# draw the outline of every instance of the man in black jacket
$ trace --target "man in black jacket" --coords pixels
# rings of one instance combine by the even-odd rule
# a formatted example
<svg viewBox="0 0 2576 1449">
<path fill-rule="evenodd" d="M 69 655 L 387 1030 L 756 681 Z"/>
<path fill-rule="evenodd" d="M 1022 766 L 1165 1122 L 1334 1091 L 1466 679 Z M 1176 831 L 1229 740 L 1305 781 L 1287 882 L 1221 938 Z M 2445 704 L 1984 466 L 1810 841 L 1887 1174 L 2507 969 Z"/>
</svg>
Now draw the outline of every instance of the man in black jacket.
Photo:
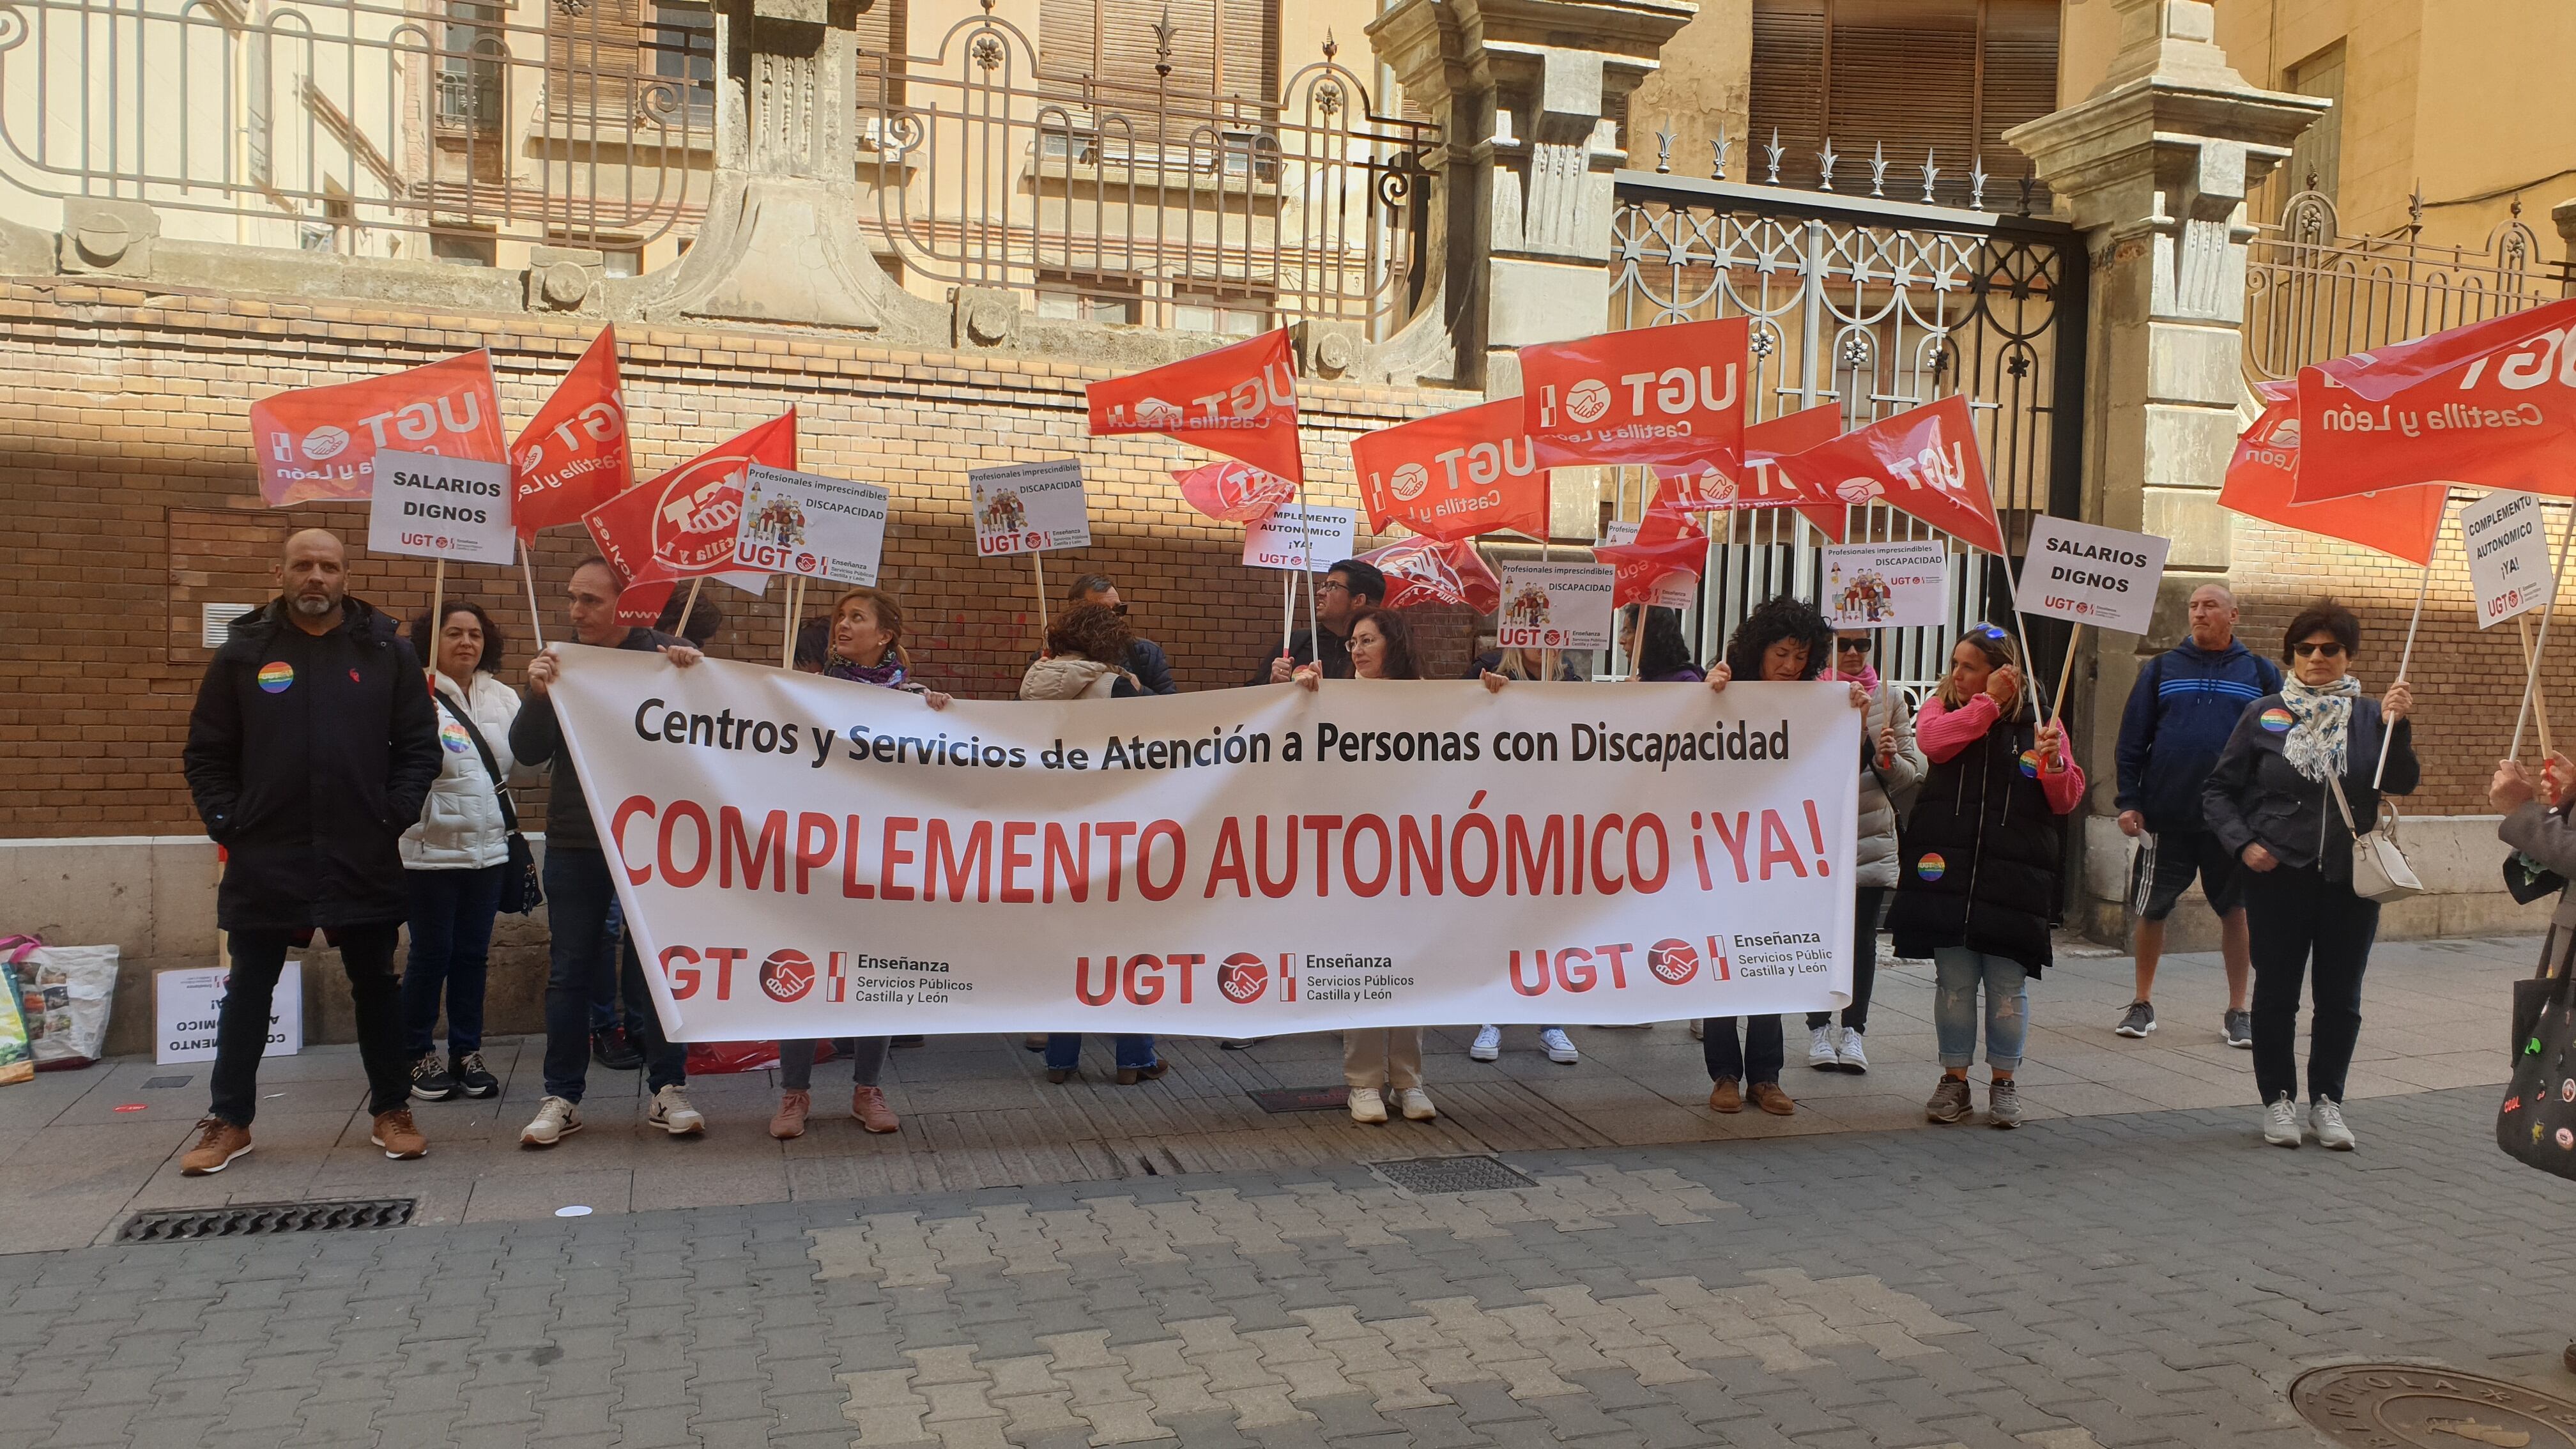
<svg viewBox="0 0 2576 1449">
<path fill-rule="evenodd" d="M 550 649 L 530 662 L 527 701 L 512 724 L 509 739 L 514 759 L 529 765 L 553 765 L 548 803 L 543 884 L 548 904 L 550 969 L 545 1001 L 547 1038 L 543 1096 L 536 1116 L 521 1133 L 522 1146 L 546 1148 L 583 1126 L 579 1112 L 592 1052 L 592 1006 L 614 994 L 602 971 L 609 907 L 616 899 L 611 875 L 581 781 L 574 769 L 549 692 L 558 664 Z M 619 624 L 615 615 L 621 582 L 607 561 L 595 556 L 576 568 L 566 590 L 576 642 L 597 647 L 663 652 L 675 665 L 692 666 L 704 656 L 684 639 Z M 635 1018 L 652 1098 L 646 1121 L 676 1136 L 702 1133 L 705 1121 L 685 1096 L 685 1048 L 666 1039 L 654 1014 L 643 1010 Z M 636 1004 L 648 1001 L 630 925 L 620 957 L 626 999 Z"/>
<path fill-rule="evenodd" d="M 1167 657 L 1161 646 L 1139 635 L 1134 637 L 1127 666 L 1144 693 L 1168 696 L 1177 692 Z M 1063 597 L 1066 607 L 1087 603 L 1097 603 L 1124 617 L 1129 611 L 1112 580 L 1097 574 L 1085 574 L 1077 577 L 1066 589 Z"/>
<path fill-rule="evenodd" d="M 182 765 L 206 832 L 228 855 L 218 894 L 218 924 L 229 934 L 232 971 L 220 1011 L 209 1109 L 198 1144 L 181 1158 L 186 1175 L 216 1173 L 250 1150 L 258 1065 L 269 1043 L 272 998 L 288 950 L 322 931 L 339 950 L 352 992 L 362 1057 L 371 1088 L 372 1141 L 394 1159 L 421 1158 L 428 1146 L 410 1117 L 394 951 L 409 904 L 397 841 L 420 815 L 443 758 L 422 664 L 391 618 L 346 593 L 345 549 L 337 536 L 314 528 L 290 536 L 275 571 L 281 597 L 238 620 L 208 666 L 191 718 Z"/>
<path fill-rule="evenodd" d="M 1342 679 L 1352 677 L 1347 638 L 1359 608 L 1380 605 L 1387 595 L 1386 576 L 1373 565 L 1353 558 L 1335 563 L 1323 579 L 1313 583 L 1315 621 L 1320 627 L 1320 638 L 1306 630 L 1292 633 L 1287 651 L 1268 659 L 1248 684 L 1289 683 L 1296 668 L 1319 660 L 1324 678 Z"/>
</svg>

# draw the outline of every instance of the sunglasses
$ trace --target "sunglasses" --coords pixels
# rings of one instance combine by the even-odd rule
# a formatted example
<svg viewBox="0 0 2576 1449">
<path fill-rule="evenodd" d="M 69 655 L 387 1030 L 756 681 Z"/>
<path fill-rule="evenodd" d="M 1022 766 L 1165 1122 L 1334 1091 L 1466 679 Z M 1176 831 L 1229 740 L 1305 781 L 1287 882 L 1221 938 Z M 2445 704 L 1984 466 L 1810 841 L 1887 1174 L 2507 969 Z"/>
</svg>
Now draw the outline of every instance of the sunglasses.
<svg viewBox="0 0 2576 1449">
<path fill-rule="evenodd" d="M 1858 639 L 1838 639 L 1836 645 L 1837 653 L 1857 653 L 1867 657 L 1873 650 L 1875 641 L 1866 638 Z"/>
<path fill-rule="evenodd" d="M 2311 642 L 2301 642 L 2292 646 L 2295 656 L 2299 658 L 2306 658 L 2314 656 L 2342 656 L 2347 652 L 2342 644 L 2338 642 L 2315 643 Z"/>
<path fill-rule="evenodd" d="M 2007 637 L 2007 632 L 1999 627 L 1989 624 L 1981 624 L 1968 628 L 1965 632 L 1965 636 L 1990 641 L 2001 641 Z"/>
</svg>

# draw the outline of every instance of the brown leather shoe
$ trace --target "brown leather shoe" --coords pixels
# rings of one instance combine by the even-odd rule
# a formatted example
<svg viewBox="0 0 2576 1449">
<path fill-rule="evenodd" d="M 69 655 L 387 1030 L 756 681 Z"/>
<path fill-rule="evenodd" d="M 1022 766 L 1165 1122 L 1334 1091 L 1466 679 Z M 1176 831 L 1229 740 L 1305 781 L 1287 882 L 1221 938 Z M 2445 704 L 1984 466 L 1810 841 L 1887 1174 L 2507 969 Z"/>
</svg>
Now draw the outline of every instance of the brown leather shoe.
<svg viewBox="0 0 2576 1449">
<path fill-rule="evenodd" d="M 1154 1063 L 1142 1068 L 1118 1068 L 1116 1075 L 1117 1085 L 1135 1085 L 1141 1080 L 1153 1080 L 1162 1077 L 1170 1069 L 1167 1062 L 1157 1059 Z"/>
<path fill-rule="evenodd" d="M 370 1139 L 373 1144 L 383 1149 L 388 1160 L 408 1160 L 424 1157 L 430 1148 L 427 1140 L 415 1124 L 410 1111 L 406 1106 L 375 1115 Z"/>
<path fill-rule="evenodd" d="M 790 1140 L 804 1135 L 811 1100 L 810 1092 L 802 1090 L 782 1090 L 780 1103 L 769 1125 L 769 1133 L 775 1140 Z"/>
<path fill-rule="evenodd" d="M 1772 1115 L 1785 1116 L 1794 1115 L 1796 1110 L 1794 1102 L 1776 1082 L 1760 1082 L 1753 1085 L 1750 1093 L 1753 1103 L 1763 1111 Z"/>
<path fill-rule="evenodd" d="M 871 1133 L 893 1133 L 899 1130 L 899 1119 L 887 1103 L 880 1088 L 870 1085 L 854 1085 L 850 1113 Z"/>
<path fill-rule="evenodd" d="M 236 1158 L 252 1151 L 251 1135 L 247 1128 L 235 1125 L 217 1117 L 209 1116 L 200 1121 L 201 1135 L 197 1145 L 181 1157 L 182 1174 L 192 1176 L 213 1174 L 221 1171 Z"/>
<path fill-rule="evenodd" d="M 1743 1107 L 1743 1099 L 1736 1078 L 1719 1078 L 1714 1083 L 1708 1101 L 1709 1107 L 1716 1112 L 1730 1114 L 1739 1113 Z"/>
</svg>

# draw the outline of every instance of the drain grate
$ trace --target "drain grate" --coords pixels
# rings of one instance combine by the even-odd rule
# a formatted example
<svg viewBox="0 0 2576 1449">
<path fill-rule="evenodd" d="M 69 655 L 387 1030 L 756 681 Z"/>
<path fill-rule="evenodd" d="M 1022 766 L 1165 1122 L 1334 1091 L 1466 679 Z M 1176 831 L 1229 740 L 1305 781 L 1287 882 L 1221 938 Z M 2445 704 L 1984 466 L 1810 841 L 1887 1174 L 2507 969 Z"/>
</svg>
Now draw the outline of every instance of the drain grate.
<svg viewBox="0 0 2576 1449">
<path fill-rule="evenodd" d="M 1395 1187 L 1417 1195 L 1517 1189 L 1536 1185 L 1533 1179 L 1492 1156 L 1457 1156 L 1400 1160 L 1373 1164 L 1371 1169 Z"/>
<path fill-rule="evenodd" d="M 1273 1114 L 1310 1111 L 1339 1110 L 1347 1105 L 1347 1087 L 1339 1085 L 1313 1087 L 1255 1090 L 1248 1093 L 1252 1100 L 1266 1112 Z"/>
<path fill-rule="evenodd" d="M 312 1231 L 391 1228 L 409 1223 L 417 1206 L 415 1198 L 240 1204 L 216 1208 L 150 1210 L 136 1214 L 119 1229 L 117 1242 L 164 1242 Z"/>
</svg>

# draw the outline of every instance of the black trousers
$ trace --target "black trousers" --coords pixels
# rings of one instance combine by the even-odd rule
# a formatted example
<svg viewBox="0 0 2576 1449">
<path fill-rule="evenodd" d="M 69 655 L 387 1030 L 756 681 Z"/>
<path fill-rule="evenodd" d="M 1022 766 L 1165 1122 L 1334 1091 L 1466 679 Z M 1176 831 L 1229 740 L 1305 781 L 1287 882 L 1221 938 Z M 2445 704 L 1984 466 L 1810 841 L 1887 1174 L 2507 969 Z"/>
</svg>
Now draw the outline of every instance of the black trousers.
<svg viewBox="0 0 2576 1449">
<path fill-rule="evenodd" d="M 217 1054 L 212 1074 L 211 1115 L 236 1125 L 249 1128 L 256 1114 L 258 1066 L 268 1043 L 273 995 L 293 938 L 287 931 L 243 931 L 230 934 L 231 977 L 218 1018 Z M 371 1089 L 370 1113 L 379 1114 L 406 1105 L 410 1084 L 405 1058 L 399 981 L 393 965 L 399 927 L 397 923 L 328 929 L 329 942 L 339 949 L 352 992 L 362 1060 Z"/>
<path fill-rule="evenodd" d="M 1779 1081 L 1785 1059 L 1784 1037 L 1781 1017 L 1775 1014 L 1748 1018 L 1710 1017 L 1703 1022 L 1704 1061 L 1711 1080 L 1736 1079 L 1748 1084 Z M 1739 1045 L 1738 1022 L 1744 1021 L 1742 1039 Z"/>
<path fill-rule="evenodd" d="M 1855 891 L 1855 936 L 1851 1002 L 1841 1013 L 1843 1026 L 1849 1030 L 1865 1032 L 1874 985 L 1878 930 L 1884 901 L 1891 892 L 1888 888 L 1862 887 Z M 1832 1025 L 1833 1012 L 1809 1012 L 1805 1024 L 1811 1029 Z"/>
<path fill-rule="evenodd" d="M 2356 896 L 2347 882 L 2327 882 L 2316 868 L 2278 867 L 2268 872 L 2245 870 L 2241 876 L 2254 976 L 2251 1004 L 2254 1069 L 2262 1101 L 2268 1105 L 2286 1094 L 2297 1100 L 2296 1025 L 2303 978 L 2314 958 L 2312 1040 L 2308 1072 L 2308 1099 L 2341 1102 L 2360 1027 L 2362 981 L 2380 912 L 2379 904 Z"/>
</svg>

